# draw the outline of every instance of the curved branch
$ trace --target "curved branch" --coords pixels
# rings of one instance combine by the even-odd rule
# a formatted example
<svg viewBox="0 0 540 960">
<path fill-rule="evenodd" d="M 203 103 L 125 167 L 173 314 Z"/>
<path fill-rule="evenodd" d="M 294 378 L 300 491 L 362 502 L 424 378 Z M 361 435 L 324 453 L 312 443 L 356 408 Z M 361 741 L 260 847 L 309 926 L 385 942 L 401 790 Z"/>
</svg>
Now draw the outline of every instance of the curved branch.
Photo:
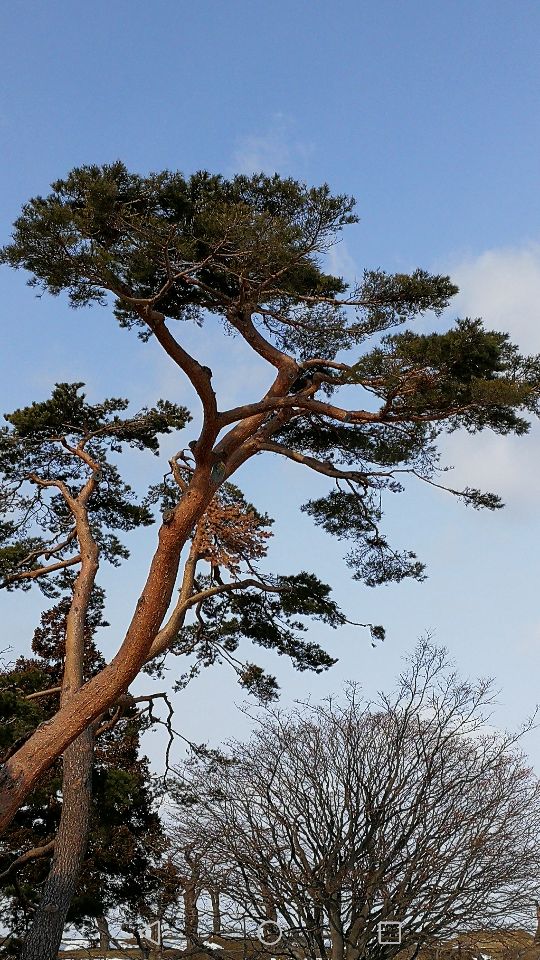
<svg viewBox="0 0 540 960">
<path fill-rule="evenodd" d="M 354 411 L 349 411 L 331 404 L 309 398 L 304 398 L 299 394 L 284 396 L 268 396 L 255 403 L 243 405 L 218 414 L 218 420 L 220 428 L 232 423 L 251 417 L 284 409 L 293 408 L 304 409 L 320 413 L 331 418 L 345 422 L 380 422 L 381 414 L 362 410 Z"/>
<path fill-rule="evenodd" d="M 46 844 L 39 847 L 34 847 L 22 854 L 13 861 L 7 869 L 0 874 L 0 881 L 7 880 L 27 863 L 46 856 L 53 851 L 55 844 L 55 840 L 51 840 Z"/>
<path fill-rule="evenodd" d="M 243 580 L 234 581 L 210 588 L 193 595 L 186 603 L 186 610 L 201 603 L 205 600 L 215 595 L 228 593 L 237 590 L 243 590 L 249 587 L 253 587 L 265 592 L 281 593 L 290 590 L 291 586 L 283 586 L 281 587 L 268 584 L 263 581 L 252 578 L 247 578 Z"/>
<path fill-rule="evenodd" d="M 292 372 L 296 371 L 298 366 L 295 360 L 288 354 L 278 349 L 260 333 L 253 323 L 251 308 L 246 307 L 228 310 L 227 317 L 229 322 L 241 335 L 252 349 L 268 362 L 279 370 L 287 368 Z"/>
<path fill-rule="evenodd" d="M 166 650 L 183 625 L 187 608 L 185 604 L 193 590 L 197 565 L 199 558 L 199 548 L 202 531 L 201 521 L 199 521 L 196 530 L 184 568 L 182 581 L 177 602 L 167 622 L 156 635 L 149 650 L 145 662 L 148 662 Z"/>
<path fill-rule="evenodd" d="M 384 423 L 388 424 L 432 422 L 449 419 L 478 407 L 475 403 L 462 404 L 442 411 L 432 410 L 423 414 L 418 414 L 405 410 L 401 412 L 381 407 L 379 411 L 373 412 L 362 410 L 349 410 L 299 394 L 272 397 L 268 396 L 254 404 L 248 404 L 217 414 L 220 428 L 234 422 L 265 413 L 290 408 L 311 411 L 341 422 L 353 424 L 368 423 Z"/>
<path fill-rule="evenodd" d="M 61 493 L 71 510 L 73 510 L 74 499 L 69 490 L 67 484 L 60 480 L 46 480 L 40 477 L 35 473 L 31 472 L 27 477 L 30 482 L 41 488 L 45 488 L 56 487 Z"/>
<path fill-rule="evenodd" d="M 278 587 L 267 584 L 260 580 L 251 578 L 218 585 L 196 593 L 192 593 L 195 577 L 196 564 L 199 558 L 197 538 L 195 536 L 184 571 L 184 576 L 177 603 L 164 627 L 157 634 L 152 644 L 146 661 L 147 663 L 166 651 L 184 624 L 186 614 L 193 606 L 197 606 L 205 600 L 215 595 L 228 593 L 253 587 L 266 592 L 283 592 L 290 587 Z"/>
<path fill-rule="evenodd" d="M 82 559 L 80 553 L 71 558 L 57 562 L 48 566 L 29 571 L 16 573 L 8 576 L 0 583 L 0 590 L 10 584 L 18 581 L 35 579 L 79 563 Z"/>
<path fill-rule="evenodd" d="M 245 442 L 253 437 L 254 433 L 262 426 L 267 411 L 276 409 L 276 402 L 285 399 L 300 369 L 296 361 L 289 355 L 279 350 L 263 337 L 254 325 L 250 305 L 244 305 L 228 312 L 227 319 L 242 336 L 252 349 L 278 370 L 277 374 L 272 384 L 261 402 L 239 409 L 246 412 L 230 418 L 223 414 L 216 413 L 217 432 L 230 424 L 237 423 L 218 444 L 215 450 L 215 455 L 225 460 L 233 454 L 237 453 Z"/>
<path fill-rule="evenodd" d="M 147 307 L 139 308 L 136 304 L 136 309 L 143 321 L 147 324 L 158 341 L 170 357 L 186 375 L 200 398 L 203 408 L 204 418 L 203 427 L 198 445 L 199 453 L 207 451 L 214 441 L 218 431 L 216 426 L 217 410 L 217 400 L 211 382 L 211 373 L 208 368 L 202 365 L 181 346 L 165 324 L 165 314 Z"/>
<path fill-rule="evenodd" d="M 96 739 L 115 727 L 122 716 L 122 710 L 121 706 L 117 706 L 112 716 L 107 721 L 102 721 L 99 725 L 95 727 L 94 735 Z"/>
<path fill-rule="evenodd" d="M 293 461 L 308 467 L 317 472 L 336 479 L 351 480 L 365 485 L 367 481 L 367 474 L 360 471 L 351 471 L 341 470 L 335 467 L 329 462 L 320 461 L 315 458 L 290 449 L 280 444 L 269 442 L 264 442 L 258 445 L 258 449 L 279 454 Z"/>
<path fill-rule="evenodd" d="M 182 475 L 178 461 L 182 456 L 182 451 L 169 459 L 172 474 L 175 481 L 184 495 L 187 492 L 189 485 L 185 480 Z"/>
<path fill-rule="evenodd" d="M 41 556 L 47 559 L 49 559 L 70 544 L 76 537 L 76 527 L 74 527 L 63 541 L 54 544 L 53 540 L 49 541 L 50 545 L 41 547 L 31 552 L 19 562 L 21 566 L 29 563 Z"/>
<path fill-rule="evenodd" d="M 351 372 L 353 369 L 352 365 L 324 359 L 325 358 L 310 358 L 310 359 L 303 361 L 301 365 L 303 369 L 309 369 L 313 367 L 321 366 L 343 372 Z"/>
<path fill-rule="evenodd" d="M 74 456 L 82 460 L 90 469 L 91 473 L 75 500 L 79 507 L 86 507 L 90 498 L 96 487 L 97 481 L 101 471 L 101 467 L 99 463 L 93 459 L 84 448 L 86 439 L 81 441 L 75 448 L 69 445 L 63 437 L 60 444 Z M 77 515 L 76 511 L 73 509 L 74 514 Z M 68 504 L 71 506 L 68 500 Z"/>
</svg>

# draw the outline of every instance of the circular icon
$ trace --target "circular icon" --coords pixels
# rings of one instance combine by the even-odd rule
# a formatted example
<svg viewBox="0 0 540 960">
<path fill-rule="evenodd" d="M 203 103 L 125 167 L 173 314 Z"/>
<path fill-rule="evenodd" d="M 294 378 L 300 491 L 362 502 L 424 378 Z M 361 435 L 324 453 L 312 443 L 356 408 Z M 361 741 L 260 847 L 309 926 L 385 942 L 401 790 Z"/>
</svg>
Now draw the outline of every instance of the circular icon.
<svg viewBox="0 0 540 960">
<path fill-rule="evenodd" d="M 262 944 L 266 946 L 274 946 L 279 943 L 283 935 L 283 931 L 280 925 L 276 921 L 268 920 L 262 922 L 257 929 L 257 937 Z"/>
</svg>

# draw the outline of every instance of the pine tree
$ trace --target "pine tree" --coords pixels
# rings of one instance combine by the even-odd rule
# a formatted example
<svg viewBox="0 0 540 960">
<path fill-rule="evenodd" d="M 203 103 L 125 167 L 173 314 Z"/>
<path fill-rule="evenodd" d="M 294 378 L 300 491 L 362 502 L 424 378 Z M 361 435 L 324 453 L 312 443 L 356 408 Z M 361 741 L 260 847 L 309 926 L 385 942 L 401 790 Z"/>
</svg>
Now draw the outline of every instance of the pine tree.
<svg viewBox="0 0 540 960">
<path fill-rule="evenodd" d="M 192 443 L 188 477 L 178 475 L 174 502 L 163 518 L 157 547 L 128 630 L 113 660 L 62 705 L 47 727 L 38 729 L 4 765 L 0 787 L 0 827 L 5 828 L 44 771 L 124 692 L 146 662 L 164 621 L 175 589 L 181 552 L 217 492 L 251 457 L 264 452 L 287 458 L 331 479 L 336 485 L 330 497 L 308 503 L 305 510 L 328 531 L 351 541 L 352 574 L 370 584 L 422 575 L 422 565 L 410 551 L 397 552 L 380 530 L 381 494 L 401 491 L 398 470 L 434 483 L 437 475 L 437 438 L 445 429 L 523 434 L 528 430 L 527 414 L 538 412 L 539 360 L 521 356 L 506 334 L 484 329 L 479 320 L 461 319 L 446 333 L 420 334 L 395 330 L 427 311 L 442 312 L 457 289 L 448 278 L 419 269 L 408 275 L 368 269 L 353 287 L 325 271 L 323 257 L 344 228 L 356 222 L 352 197 L 332 195 L 328 187 L 310 188 L 293 180 L 261 175 L 226 179 L 203 172 L 187 177 L 167 171 L 142 178 L 119 163 L 78 168 L 54 184 L 50 195 L 28 201 L 15 225 L 13 240 L 1 253 L 2 262 L 30 271 L 30 283 L 54 295 L 65 291 L 74 307 L 97 304 L 107 309 L 111 295 L 115 300 L 113 311 L 121 324 L 157 341 L 191 384 L 203 409 L 203 427 Z M 270 384 L 264 395 L 234 409 L 220 410 L 212 382 L 212 371 L 187 351 L 180 341 L 183 321 L 207 322 L 237 335 L 268 364 Z M 493 495 L 467 489 L 455 492 L 473 506 L 497 507 L 501 502 Z M 351 408 L 345 405 L 341 388 L 358 398 Z"/>
<path fill-rule="evenodd" d="M 4 546 L 0 551 L 5 589 L 26 588 L 36 582 L 47 596 L 63 595 L 59 604 L 47 614 L 33 642 L 58 664 L 54 683 L 32 692 L 32 699 L 56 695 L 62 707 L 105 665 L 92 644 L 94 607 L 101 609 L 102 596 L 95 579 L 101 559 L 116 565 L 129 554 L 115 533 L 151 523 L 157 503 L 165 517 L 172 492 L 170 478 L 153 488 L 140 504 L 121 478 L 119 467 L 111 462 L 111 454 L 120 455 L 124 445 L 157 451 L 159 435 L 183 426 L 189 418 L 184 409 L 162 402 L 130 419 L 121 419 L 117 412 L 126 409 L 127 401 L 116 399 L 89 406 L 79 384 L 59 384 L 49 399 L 5 416 L 9 425 L 0 435 L 0 467 L 3 473 Z M 233 484 L 225 484 L 216 496 L 194 530 L 178 601 L 148 654 L 146 670 L 160 673 L 159 657 L 171 647 L 180 655 L 195 655 L 185 682 L 203 666 L 225 658 L 236 667 L 243 685 L 264 699 L 275 696 L 276 682 L 255 664 L 245 664 L 233 656 L 242 636 L 288 655 L 300 669 L 323 670 L 334 662 L 321 648 L 300 638 L 303 626 L 292 613 L 321 618 L 334 627 L 345 619 L 329 596 L 329 588 L 309 574 L 259 579 L 256 564 L 265 555 L 271 519 L 258 513 Z M 24 960 L 44 960 L 55 956 L 80 878 L 90 833 L 95 739 L 123 714 L 125 694 L 113 703 L 113 720 L 98 718 L 64 752 L 61 784 L 62 802 L 49 874 L 40 887 L 40 902 L 34 909 L 21 955 Z M 243 591 L 251 604 L 251 631 L 241 626 L 234 637 L 209 630 L 207 608 L 222 593 L 222 612 L 233 602 L 232 592 Z M 271 608 L 281 613 L 280 626 L 270 634 L 263 628 L 268 612 L 265 600 L 257 592 L 283 594 Z M 5 762 L 45 719 L 34 716 L 26 704 L 23 714 L 35 722 L 10 744 Z M 35 858 L 36 843 L 26 836 L 27 845 L 13 863 L 28 864 Z M 197 606 L 197 630 L 183 629 L 186 613 Z M 188 468 L 173 460 L 171 472 L 180 485 Z M 52 838 L 36 847 L 40 855 L 52 852 Z M 115 775 L 119 786 L 127 776 L 123 763 Z M 210 573 L 198 580 L 200 562 L 210 567 Z M 234 578 L 227 584 L 217 572 L 221 568 Z M 251 574 L 248 579 L 239 577 L 247 564 Z M 10 864 L 5 880 L 14 875 Z"/>
</svg>

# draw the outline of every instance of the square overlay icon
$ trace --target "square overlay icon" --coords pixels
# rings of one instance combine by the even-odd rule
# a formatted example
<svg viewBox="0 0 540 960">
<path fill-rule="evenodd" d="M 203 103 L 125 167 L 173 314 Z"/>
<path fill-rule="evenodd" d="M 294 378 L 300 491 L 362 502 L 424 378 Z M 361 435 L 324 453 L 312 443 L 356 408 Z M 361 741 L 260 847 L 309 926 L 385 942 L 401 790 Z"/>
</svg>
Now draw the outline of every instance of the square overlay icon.
<svg viewBox="0 0 540 960">
<path fill-rule="evenodd" d="M 378 938 L 378 943 L 384 945 L 397 945 L 401 944 L 401 931 L 402 925 L 400 921 L 382 921 L 377 924 Z"/>
</svg>

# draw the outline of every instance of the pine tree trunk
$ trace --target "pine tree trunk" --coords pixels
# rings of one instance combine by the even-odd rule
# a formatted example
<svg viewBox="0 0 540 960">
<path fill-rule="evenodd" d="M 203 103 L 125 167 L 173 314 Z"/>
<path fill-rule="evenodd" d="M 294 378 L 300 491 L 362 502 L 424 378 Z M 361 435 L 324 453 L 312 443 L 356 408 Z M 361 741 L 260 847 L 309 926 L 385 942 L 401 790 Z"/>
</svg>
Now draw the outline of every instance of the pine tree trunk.
<svg viewBox="0 0 540 960">
<path fill-rule="evenodd" d="M 62 809 L 50 871 L 42 888 L 40 900 L 24 943 L 21 960 L 56 960 L 68 913 L 83 864 L 88 840 L 91 804 L 94 739 L 94 729 L 89 725 L 63 752 Z M 81 688 L 83 681 L 86 621 L 99 561 L 99 551 L 88 521 L 87 502 L 82 495 L 77 501 L 70 500 L 70 508 L 75 517 L 77 534 L 81 552 L 81 565 L 74 584 L 70 607 L 66 620 L 64 669 L 62 682 L 61 707 L 67 705 Z M 87 485 L 88 497 L 93 488 Z"/>
<path fill-rule="evenodd" d="M 69 910 L 84 860 L 89 832 L 93 759 L 93 731 L 89 728 L 67 748 L 63 763 L 63 798 L 61 818 L 55 844 L 55 850 L 50 871 L 42 889 L 40 902 L 35 914 L 22 951 L 21 960 L 56 960 Z"/>
</svg>

